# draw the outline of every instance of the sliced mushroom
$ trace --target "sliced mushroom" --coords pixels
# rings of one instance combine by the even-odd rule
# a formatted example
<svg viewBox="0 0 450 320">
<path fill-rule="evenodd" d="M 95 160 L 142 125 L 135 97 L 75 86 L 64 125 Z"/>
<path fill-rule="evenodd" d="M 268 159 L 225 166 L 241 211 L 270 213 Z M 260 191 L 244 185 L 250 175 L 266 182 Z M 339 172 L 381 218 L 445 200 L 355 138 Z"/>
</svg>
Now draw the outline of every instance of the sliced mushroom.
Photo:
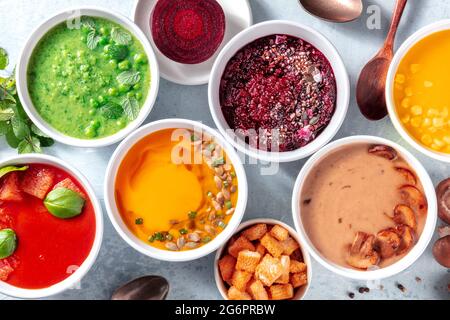
<svg viewBox="0 0 450 320">
<path fill-rule="evenodd" d="M 362 232 L 357 232 L 357 233 L 349 251 L 349 254 L 346 260 L 349 265 L 355 268 L 362 269 L 366 269 L 370 267 L 378 264 L 380 257 L 378 253 L 374 249 L 375 240 L 375 236 Z"/>
<path fill-rule="evenodd" d="M 396 167 L 395 170 L 402 175 L 405 179 L 408 185 L 413 185 L 414 187 L 417 183 L 417 180 L 415 174 L 410 170 L 406 168 L 400 167 Z"/>
<path fill-rule="evenodd" d="M 437 262 L 443 266 L 447 268 L 450 268 L 450 235 L 446 235 L 448 236 L 443 237 L 436 241 L 433 247 L 433 254 Z"/>
<path fill-rule="evenodd" d="M 414 230 L 408 226 L 404 225 L 400 225 L 395 227 L 395 229 L 400 237 L 401 237 L 401 243 L 399 248 L 396 255 L 400 255 L 408 251 L 415 244 L 416 240 L 416 238 Z"/>
<path fill-rule="evenodd" d="M 403 199 L 407 203 L 409 207 L 415 210 L 420 214 L 426 214 L 427 210 L 428 207 L 426 198 L 420 190 L 414 186 L 410 185 L 404 185 L 399 189 Z"/>
<path fill-rule="evenodd" d="M 386 145 L 374 145 L 369 148 L 368 152 L 371 154 L 385 158 L 392 161 L 396 159 L 397 157 L 397 151 L 391 147 Z"/>
<path fill-rule="evenodd" d="M 436 189 L 438 201 L 438 214 L 440 219 L 449 224 L 450 224 L 450 178 L 440 182 Z"/>
<path fill-rule="evenodd" d="M 383 259 L 391 257 L 395 255 L 397 251 L 401 244 L 401 239 L 395 229 L 390 228 L 381 231 L 377 233 L 377 238 L 375 244 L 376 248 L 380 255 Z"/>
<path fill-rule="evenodd" d="M 403 225 L 401 224 L 406 225 L 413 229 L 415 231 L 417 228 L 417 223 L 414 211 L 409 207 L 405 205 L 399 204 L 394 209 L 394 215 L 393 220 L 396 224 Z"/>
</svg>

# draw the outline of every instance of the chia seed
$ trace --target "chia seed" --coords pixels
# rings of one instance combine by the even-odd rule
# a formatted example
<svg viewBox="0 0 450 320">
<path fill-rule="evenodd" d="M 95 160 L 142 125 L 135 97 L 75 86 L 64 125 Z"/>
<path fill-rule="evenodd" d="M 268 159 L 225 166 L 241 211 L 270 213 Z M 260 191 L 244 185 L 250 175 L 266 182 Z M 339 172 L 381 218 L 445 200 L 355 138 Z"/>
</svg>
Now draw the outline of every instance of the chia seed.
<svg viewBox="0 0 450 320">
<path fill-rule="evenodd" d="M 257 40 L 247 45 L 235 54 L 228 63 L 222 77 L 220 87 L 220 101 L 223 114 L 231 128 L 236 129 L 246 136 L 256 131 L 257 134 L 264 133 L 264 137 L 257 137 L 255 142 L 258 148 L 270 151 L 274 146 L 278 146 L 280 151 L 290 151 L 303 147 L 315 139 L 329 123 L 335 110 L 336 98 L 336 81 L 331 65 L 323 53 L 306 41 L 292 36 L 284 35 L 271 35 Z M 273 136 L 273 129 L 278 130 L 277 138 Z"/>
</svg>

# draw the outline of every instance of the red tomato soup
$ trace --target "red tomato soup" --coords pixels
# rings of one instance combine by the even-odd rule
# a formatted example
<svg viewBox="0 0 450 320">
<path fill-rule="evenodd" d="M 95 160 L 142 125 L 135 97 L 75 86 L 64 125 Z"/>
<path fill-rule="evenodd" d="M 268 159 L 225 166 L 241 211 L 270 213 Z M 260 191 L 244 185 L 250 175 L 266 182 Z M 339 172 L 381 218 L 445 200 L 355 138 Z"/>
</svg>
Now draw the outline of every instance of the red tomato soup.
<svg viewBox="0 0 450 320">
<path fill-rule="evenodd" d="M 48 287 L 60 282 L 70 276 L 87 258 L 94 242 L 96 226 L 94 210 L 91 202 L 86 192 L 77 180 L 66 172 L 53 166 L 38 164 L 30 164 L 26 170 L 10 172 L 0 178 L 0 230 L 7 228 L 12 229 L 16 235 L 16 248 L 12 255 L 0 260 L 0 280 L 4 281 L 17 287 L 29 289 L 39 289 Z M 76 216 L 63 218 L 53 215 L 46 206 L 44 202 L 56 188 L 73 191 L 84 199 L 84 204 L 80 208 Z"/>
</svg>

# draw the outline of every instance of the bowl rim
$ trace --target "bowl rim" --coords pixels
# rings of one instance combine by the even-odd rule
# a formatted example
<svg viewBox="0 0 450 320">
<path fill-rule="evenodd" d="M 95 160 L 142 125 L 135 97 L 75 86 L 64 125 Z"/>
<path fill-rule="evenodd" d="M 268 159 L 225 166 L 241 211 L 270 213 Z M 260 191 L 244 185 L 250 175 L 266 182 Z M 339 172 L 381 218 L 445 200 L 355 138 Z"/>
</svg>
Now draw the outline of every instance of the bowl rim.
<svg viewBox="0 0 450 320">
<path fill-rule="evenodd" d="M 433 236 L 437 221 L 437 201 L 433 183 L 425 168 L 408 150 L 396 143 L 387 139 L 375 136 L 361 135 L 357 136 L 351 136 L 334 141 L 320 150 L 309 159 L 302 168 L 296 180 L 293 191 L 292 202 L 292 211 L 295 227 L 300 237 L 315 260 L 327 269 L 338 275 L 357 280 L 378 280 L 393 276 L 400 273 L 410 267 L 425 251 Z M 389 266 L 375 270 L 367 271 L 357 270 L 341 266 L 328 260 L 317 250 L 312 242 L 309 238 L 303 226 L 299 204 L 301 191 L 306 178 L 311 171 L 311 169 L 325 157 L 335 150 L 345 146 L 358 143 L 377 144 L 384 144 L 392 147 L 397 151 L 414 170 L 421 182 L 428 202 L 428 209 L 427 216 L 424 228 L 416 244 L 403 258 Z"/>
<path fill-rule="evenodd" d="M 207 255 L 216 250 L 226 241 L 231 237 L 235 230 L 239 225 L 245 212 L 248 195 L 248 188 L 246 174 L 243 166 L 237 153 L 217 131 L 199 122 L 185 119 L 174 118 L 156 121 L 146 124 L 131 134 L 117 147 L 108 164 L 105 177 L 104 188 L 104 194 L 106 210 L 109 218 L 115 229 L 126 243 L 139 252 L 147 256 L 160 260 L 174 262 L 191 261 Z M 238 190 L 238 199 L 233 216 L 225 229 L 212 240 L 208 243 L 198 248 L 186 251 L 181 251 L 173 252 L 156 248 L 139 239 L 131 232 L 123 221 L 117 208 L 115 197 L 115 181 L 119 167 L 127 153 L 133 146 L 144 138 L 157 131 L 172 128 L 192 128 L 196 130 L 201 130 L 212 136 L 223 148 L 233 165 L 236 173 L 239 185 Z"/>
<path fill-rule="evenodd" d="M 128 18 L 120 13 L 110 9 L 97 6 L 77 6 L 62 10 L 43 20 L 30 34 L 20 51 L 19 57 L 16 69 L 16 81 L 17 91 L 23 106 L 24 110 L 35 125 L 48 136 L 63 144 L 77 147 L 92 148 L 108 146 L 122 140 L 142 124 L 150 114 L 156 101 L 159 87 L 159 66 L 154 51 L 144 33 Z M 128 124 L 124 128 L 109 136 L 96 139 L 83 139 L 70 136 L 59 131 L 42 118 L 32 103 L 28 90 L 27 75 L 27 71 L 30 59 L 39 41 L 54 27 L 68 18 L 72 12 L 78 12 L 80 16 L 84 15 L 98 17 L 106 19 L 118 24 L 133 35 L 141 44 L 148 58 L 148 65 L 150 69 L 151 80 L 147 97 L 143 105 L 137 118 Z"/>
<path fill-rule="evenodd" d="M 208 87 L 208 101 L 211 114 L 216 125 L 221 133 L 231 145 L 241 152 L 255 159 L 270 162 L 288 162 L 298 160 L 309 156 L 314 153 L 329 142 L 337 133 L 345 119 L 348 110 L 350 98 L 350 83 L 348 74 L 344 63 L 336 47 L 320 32 L 308 26 L 298 23 L 285 20 L 271 20 L 255 24 L 237 34 L 223 47 L 215 61 L 210 75 L 210 79 Z M 330 122 L 327 126 L 315 139 L 305 146 L 292 151 L 282 152 L 270 152 L 261 150 L 254 148 L 243 141 L 234 134 L 225 120 L 220 106 L 220 102 L 217 103 L 219 86 L 221 77 L 229 59 L 224 59 L 230 55 L 230 58 L 244 46 L 261 37 L 283 33 L 281 32 L 266 32 L 262 35 L 258 34 L 259 30 L 267 27 L 296 29 L 299 33 L 308 34 L 315 40 L 308 39 L 308 41 L 323 53 L 331 65 L 336 79 L 336 88 L 337 92 L 335 109 Z M 284 33 L 301 38 L 303 38 L 289 31 Z M 325 48 L 329 53 L 325 54 Z"/>
<path fill-rule="evenodd" d="M 385 96 L 388 113 L 393 124 L 398 133 L 415 149 L 425 155 L 433 159 L 445 162 L 450 163 L 450 155 L 442 152 L 435 151 L 426 147 L 416 140 L 404 127 L 399 119 L 396 109 L 397 109 L 393 96 L 394 83 L 395 75 L 402 60 L 409 51 L 413 47 L 422 40 L 435 33 L 446 30 L 450 30 L 450 19 L 444 19 L 427 25 L 421 28 L 408 37 L 406 41 L 401 45 L 395 54 L 388 70 L 386 84 Z"/>
<path fill-rule="evenodd" d="M 78 269 L 67 278 L 47 288 L 35 289 L 29 289 L 17 287 L 4 282 L 0 281 L 0 292 L 8 296 L 25 299 L 32 299 L 43 298 L 55 295 L 69 289 L 81 281 L 93 266 L 98 256 L 102 242 L 104 230 L 103 214 L 101 205 L 91 185 L 86 177 L 77 169 L 63 160 L 53 156 L 40 154 L 25 154 L 9 157 L 1 160 L 0 167 L 7 165 L 20 164 L 29 164 L 34 163 L 47 164 L 61 169 L 68 172 L 71 175 L 84 187 L 93 206 L 96 224 L 95 238 L 91 248 L 89 254 Z"/>
<path fill-rule="evenodd" d="M 233 236 L 240 232 L 244 229 L 256 224 L 261 223 L 265 223 L 271 225 L 279 225 L 285 228 L 289 231 L 289 235 L 295 239 L 298 243 L 303 256 L 303 259 L 307 267 L 307 273 L 308 281 L 301 294 L 297 293 L 292 300 L 303 300 L 307 294 L 311 285 L 312 279 L 312 268 L 311 259 L 308 251 L 304 245 L 303 240 L 299 236 L 297 231 L 292 227 L 286 223 L 272 218 L 254 218 L 241 223 L 234 233 Z M 214 276 L 216 285 L 221 295 L 224 300 L 228 300 L 228 297 L 225 288 L 224 282 L 221 277 L 218 265 L 218 262 L 222 256 L 226 246 L 229 241 L 228 239 L 216 252 L 214 260 Z"/>
</svg>

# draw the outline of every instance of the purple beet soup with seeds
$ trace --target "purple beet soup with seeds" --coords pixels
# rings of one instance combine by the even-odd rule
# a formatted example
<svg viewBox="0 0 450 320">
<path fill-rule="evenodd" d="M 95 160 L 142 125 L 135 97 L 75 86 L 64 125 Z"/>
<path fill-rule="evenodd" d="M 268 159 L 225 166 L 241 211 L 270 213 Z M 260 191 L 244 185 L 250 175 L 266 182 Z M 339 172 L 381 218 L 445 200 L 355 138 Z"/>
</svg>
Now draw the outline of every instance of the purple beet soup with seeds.
<svg viewBox="0 0 450 320">
<path fill-rule="evenodd" d="M 216 52 L 223 40 L 225 32 L 225 15 L 221 6 L 216 0 L 158 0 L 153 10 L 150 23 L 152 36 L 156 46 L 165 56 L 174 61 L 185 64 L 197 64 L 206 61 Z"/>
<path fill-rule="evenodd" d="M 271 35 L 256 40 L 239 50 L 228 63 L 222 76 L 220 87 L 220 98 L 221 108 L 228 125 L 246 138 L 247 143 L 260 149 L 270 151 L 275 151 L 277 147 L 280 152 L 293 151 L 306 145 L 315 139 L 329 123 L 334 113 L 336 102 L 336 82 L 333 70 L 329 62 L 322 52 L 309 43 L 297 37 L 286 35 Z M 258 136 L 252 135 L 255 131 Z"/>
</svg>

